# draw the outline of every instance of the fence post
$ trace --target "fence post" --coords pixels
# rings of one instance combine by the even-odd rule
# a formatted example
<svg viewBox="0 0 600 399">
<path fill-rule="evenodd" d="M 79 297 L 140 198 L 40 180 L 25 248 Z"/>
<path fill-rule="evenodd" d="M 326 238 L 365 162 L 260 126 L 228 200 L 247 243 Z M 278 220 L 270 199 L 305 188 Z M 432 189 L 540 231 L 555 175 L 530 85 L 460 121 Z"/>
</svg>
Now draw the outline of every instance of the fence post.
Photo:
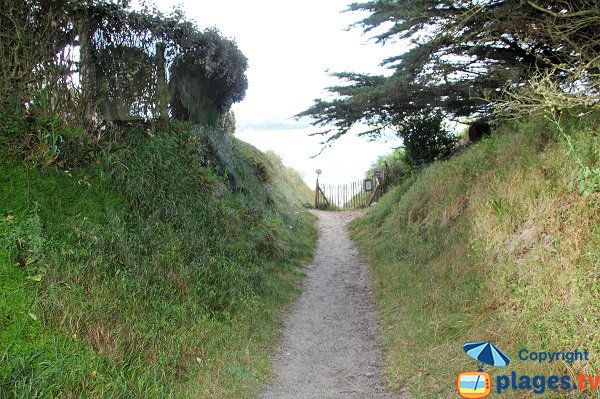
<svg viewBox="0 0 600 399">
<path fill-rule="evenodd" d="M 315 189 L 315 209 L 319 209 L 319 189 L 318 176 L 317 179 Z"/>
<path fill-rule="evenodd" d="M 369 206 L 380 199 L 386 193 L 389 186 L 391 177 L 389 167 L 386 163 L 384 168 L 376 171 L 373 175 L 362 180 L 344 184 L 340 184 L 328 185 L 321 187 L 319 183 L 319 175 L 317 175 L 315 190 L 315 209 L 334 207 L 341 210 L 348 209 L 354 209 Z M 371 190 L 366 192 L 365 185 L 365 180 L 371 179 Z"/>
<path fill-rule="evenodd" d="M 167 81 L 165 67 L 166 69 L 165 50 L 165 44 L 159 41 L 156 45 L 156 59 L 157 81 L 157 98 L 158 118 L 160 126 L 164 128 L 168 123 L 168 111 L 169 95 L 167 87 Z"/>
</svg>

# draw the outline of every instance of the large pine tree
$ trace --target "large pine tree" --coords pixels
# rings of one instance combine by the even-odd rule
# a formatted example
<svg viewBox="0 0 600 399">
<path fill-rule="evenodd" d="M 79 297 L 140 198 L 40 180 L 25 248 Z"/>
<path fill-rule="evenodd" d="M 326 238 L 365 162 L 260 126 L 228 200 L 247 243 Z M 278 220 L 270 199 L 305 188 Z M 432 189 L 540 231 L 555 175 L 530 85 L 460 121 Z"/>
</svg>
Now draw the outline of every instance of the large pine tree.
<svg viewBox="0 0 600 399">
<path fill-rule="evenodd" d="M 375 41 L 385 44 L 390 41 L 404 40 L 410 43 L 408 51 L 382 61 L 395 72 L 389 77 L 346 72 L 333 74 L 346 83 L 328 89 L 334 96 L 333 100 L 316 100 L 313 106 L 298 115 L 312 117 L 315 125 L 330 127 L 322 132 L 334 140 L 346 133 L 357 123 L 365 123 L 370 126 L 369 133 L 376 134 L 386 127 L 399 126 L 405 118 L 433 109 L 441 111 L 450 117 L 482 116 L 490 112 L 494 97 L 504 90 L 525 85 L 531 74 L 543 71 L 554 71 L 557 79 L 564 78 L 565 71 L 555 67 L 562 65 L 574 65 L 581 61 L 581 48 L 597 47 L 600 28 L 598 2 L 585 0 L 557 1 L 487 0 L 375 0 L 350 4 L 349 11 L 368 11 L 368 16 L 355 24 L 373 35 Z"/>
</svg>

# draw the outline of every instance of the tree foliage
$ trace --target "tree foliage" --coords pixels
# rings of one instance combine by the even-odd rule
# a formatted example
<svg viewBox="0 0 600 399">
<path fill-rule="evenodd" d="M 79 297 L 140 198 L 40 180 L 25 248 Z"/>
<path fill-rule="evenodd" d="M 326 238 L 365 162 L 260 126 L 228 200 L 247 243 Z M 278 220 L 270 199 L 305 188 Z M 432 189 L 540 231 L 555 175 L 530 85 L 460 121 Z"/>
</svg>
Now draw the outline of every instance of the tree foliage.
<svg viewBox="0 0 600 399">
<path fill-rule="evenodd" d="M 59 1 L 13 0 L 3 0 L 0 4 L 0 92 L 1 98 L 6 98 L 10 94 L 17 98 L 31 99 L 39 85 L 40 74 L 50 74 L 57 71 L 52 71 L 54 57 L 66 44 L 69 38 L 69 19 Z"/>
<path fill-rule="evenodd" d="M 359 123 L 367 123 L 370 127 L 367 133 L 376 134 L 388 127 L 396 128 L 406 119 L 424 109 L 436 109 L 453 118 L 480 116 L 490 114 L 503 92 L 516 90 L 526 85 L 535 72 L 548 73 L 554 81 L 562 81 L 570 75 L 569 66 L 582 65 L 588 75 L 596 71 L 600 26 L 597 2 L 586 0 L 553 1 L 499 0 L 375 0 L 350 4 L 349 11 L 366 11 L 369 15 L 354 25 L 373 35 L 377 42 L 385 44 L 391 41 L 402 41 L 408 44 L 408 50 L 381 63 L 394 71 L 390 76 L 377 76 L 347 72 L 333 74 L 346 83 L 328 89 L 335 97 L 331 100 L 318 100 L 308 109 L 297 116 L 314 118 L 314 124 L 328 127 L 321 133 L 329 136 L 328 140 L 335 140 Z M 596 65 L 585 64 L 584 57 L 595 60 Z"/>
<path fill-rule="evenodd" d="M 404 119 L 399 127 L 399 135 L 402 137 L 405 151 L 406 160 L 410 166 L 420 166 L 442 158 L 448 155 L 454 147 L 456 140 L 450 131 L 443 126 L 443 115 L 438 112 L 423 112 L 421 113 L 412 115 Z"/>
<path fill-rule="evenodd" d="M 560 49 L 562 56 L 555 58 L 540 57 L 540 61 L 547 68 L 537 68 L 531 72 L 527 84 L 516 87 L 507 85 L 504 89 L 502 97 L 496 103 L 495 114 L 503 117 L 530 114 L 551 113 L 571 108 L 587 108 L 600 106 L 600 5 L 597 1 L 579 0 L 569 0 L 545 5 L 545 7 L 536 2 L 530 1 L 530 5 L 542 13 L 540 28 L 531 33 L 535 40 L 544 41 L 556 49 Z"/>
<path fill-rule="evenodd" d="M 177 56 L 171 67 L 171 87 L 173 95 L 172 111 L 174 116 L 178 118 L 208 124 L 214 124 L 219 116 L 228 110 L 234 102 L 239 102 L 244 98 L 248 83 L 244 73 L 247 67 L 247 59 L 231 41 L 224 40 L 217 31 L 207 30 L 198 40 L 199 44 L 193 49 Z"/>
<path fill-rule="evenodd" d="M 108 46 L 100 50 L 97 55 L 98 66 L 96 80 L 95 100 L 102 109 L 98 109 L 105 119 L 110 121 L 119 120 L 128 120 L 155 112 L 153 101 L 141 102 L 136 100 L 143 98 L 152 99 L 155 91 L 157 78 L 155 74 L 152 57 L 139 48 L 120 45 L 116 46 Z"/>
<path fill-rule="evenodd" d="M 216 29 L 201 30 L 187 19 L 179 8 L 167 16 L 147 5 L 140 11 L 130 10 L 128 1 L 92 0 L 5 0 L 0 3 L 0 95 L 5 98 L 12 93 L 17 99 L 18 106 L 25 111 L 41 88 L 49 92 L 49 108 L 66 119 L 79 120 L 83 117 L 87 121 L 104 120 L 156 119 L 164 112 L 166 97 L 158 91 L 169 84 L 158 80 L 167 78 L 166 71 L 183 62 L 191 67 L 187 81 L 195 81 L 199 96 L 210 100 L 205 102 L 219 112 L 226 112 L 233 103 L 242 99 L 247 86 L 245 73 L 247 60 L 233 41 L 223 37 Z"/>
</svg>

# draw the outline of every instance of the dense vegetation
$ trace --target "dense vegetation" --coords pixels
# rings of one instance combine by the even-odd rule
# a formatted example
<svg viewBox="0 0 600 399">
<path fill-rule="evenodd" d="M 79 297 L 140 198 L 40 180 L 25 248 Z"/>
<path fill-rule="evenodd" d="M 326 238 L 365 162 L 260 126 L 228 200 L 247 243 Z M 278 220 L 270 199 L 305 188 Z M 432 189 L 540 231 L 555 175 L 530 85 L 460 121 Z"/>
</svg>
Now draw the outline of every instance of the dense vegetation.
<svg viewBox="0 0 600 399">
<path fill-rule="evenodd" d="M 570 115 L 564 114 L 557 122 L 541 117 L 504 123 L 489 137 L 469 147 L 461 154 L 418 170 L 408 170 L 396 187 L 363 217 L 352 224 L 353 236 L 371 260 L 374 277 L 374 294 L 380 311 L 388 386 L 392 389 L 408 388 L 414 398 L 456 397 L 454 382 L 457 372 L 475 369 L 476 363 L 462 352 L 463 342 L 491 340 L 514 359 L 509 368 L 485 367 L 493 375 L 515 372 L 519 375 L 599 375 L 600 287 L 598 279 L 600 260 L 600 196 L 600 121 L 596 113 Z M 517 351 L 522 348 L 545 351 L 584 349 L 590 350 L 590 361 L 542 363 L 519 361 Z M 530 391 L 507 391 L 502 395 L 508 398 L 526 398 L 540 396 Z M 403 153 L 398 153 L 387 161 L 392 165 L 404 165 Z M 572 391 L 568 397 L 591 398 L 598 393 Z M 546 391 L 544 397 L 563 397 L 564 393 Z"/>
<path fill-rule="evenodd" d="M 223 159 L 218 163 L 221 174 L 200 153 L 211 149 L 188 125 L 176 125 L 167 130 L 151 133 L 129 130 L 126 145 L 111 152 L 105 163 L 63 171 L 48 167 L 44 172 L 4 155 L 0 159 L 0 284 L 2 295 L 0 318 L 0 394 L 1 398 L 98 397 L 243 397 L 255 391 L 268 375 L 268 349 L 276 337 L 277 309 L 294 291 L 294 284 L 300 275 L 294 266 L 311 255 L 314 238 L 310 217 L 302 210 L 303 203 L 311 200 L 310 192 L 295 173 L 283 167 L 276 156 L 263 154 L 232 137 L 221 134 L 223 157 L 236 160 L 234 166 Z M 224 176 L 235 174 L 240 178 L 235 184 Z"/>
<path fill-rule="evenodd" d="M 167 16 L 145 6 L 139 12 L 128 8 L 129 1 L 102 1 L 9 0 L 0 2 L 0 274 L 0 398 L 130 398 L 247 397 L 253 395 L 269 375 L 268 354 L 277 337 L 279 308 L 294 294 L 301 273 L 297 266 L 311 255 L 315 239 L 311 216 L 303 209 L 313 196 L 296 173 L 284 167 L 275 154 L 265 154 L 233 137 L 235 121 L 229 107 L 245 97 L 247 60 L 234 43 L 214 29 L 200 30 L 178 10 Z"/>
<path fill-rule="evenodd" d="M 7 0 L 0 3 L 0 69 L 0 98 L 14 100 L 12 110 L 26 111 L 43 97 L 44 106 L 53 114 L 72 126 L 84 125 L 88 129 L 97 130 L 103 122 L 137 120 L 166 122 L 169 116 L 194 122 L 215 125 L 232 104 L 244 98 L 247 85 L 246 70 L 247 60 L 233 41 L 225 38 L 215 29 L 202 30 L 187 20 L 180 9 L 175 9 L 169 16 L 147 6 L 139 11 L 128 9 L 129 1 L 87 0 Z"/>
</svg>

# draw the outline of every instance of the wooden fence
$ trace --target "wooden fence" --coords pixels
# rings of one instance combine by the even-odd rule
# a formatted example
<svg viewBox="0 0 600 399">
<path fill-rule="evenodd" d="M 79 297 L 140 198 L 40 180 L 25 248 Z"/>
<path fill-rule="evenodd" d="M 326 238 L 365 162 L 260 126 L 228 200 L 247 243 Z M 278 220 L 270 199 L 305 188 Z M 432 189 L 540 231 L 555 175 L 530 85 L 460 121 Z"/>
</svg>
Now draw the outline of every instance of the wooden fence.
<svg viewBox="0 0 600 399">
<path fill-rule="evenodd" d="M 330 185 L 322 183 L 317 179 L 315 190 L 315 209 L 357 209 L 366 207 L 377 201 L 384 194 L 387 189 L 387 184 L 389 177 L 386 170 L 377 171 L 372 175 L 362 180 L 344 184 Z"/>
</svg>

